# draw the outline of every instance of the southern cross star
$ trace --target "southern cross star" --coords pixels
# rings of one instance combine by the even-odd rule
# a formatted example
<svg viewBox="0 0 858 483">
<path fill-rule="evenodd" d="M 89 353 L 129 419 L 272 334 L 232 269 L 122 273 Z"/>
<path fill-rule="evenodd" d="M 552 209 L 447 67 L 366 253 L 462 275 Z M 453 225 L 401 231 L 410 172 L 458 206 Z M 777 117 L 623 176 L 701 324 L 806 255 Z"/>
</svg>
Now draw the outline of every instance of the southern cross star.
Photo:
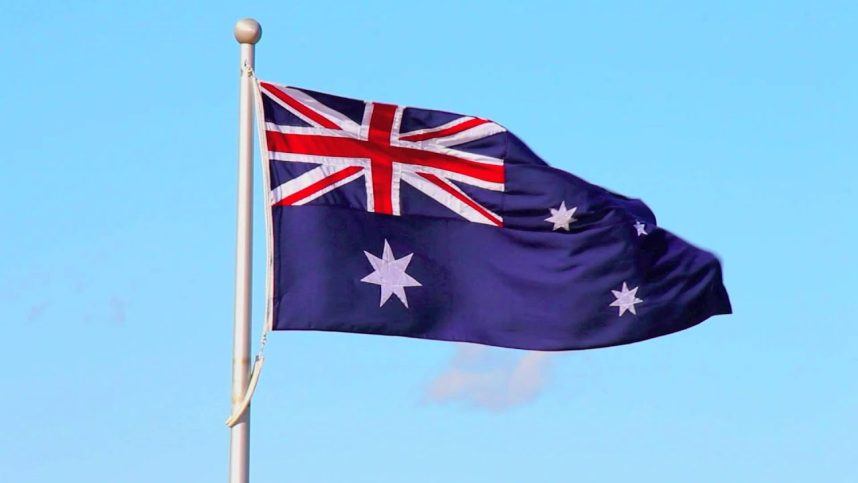
<svg viewBox="0 0 858 483">
<path fill-rule="evenodd" d="M 637 234 L 637 236 L 645 235 L 649 234 L 645 231 L 646 224 L 645 224 L 638 220 L 639 221 L 636 221 L 634 225 L 633 225 L 636 230 Z"/>
<path fill-rule="evenodd" d="M 406 269 L 414 253 L 412 253 L 398 259 L 395 258 L 387 240 L 385 238 L 382 258 L 378 258 L 369 252 L 363 251 L 375 271 L 364 277 L 361 281 L 378 285 L 382 288 L 379 307 L 384 305 L 391 295 L 395 294 L 407 309 L 408 304 L 404 288 L 422 286 L 419 282 L 406 273 Z"/>
<path fill-rule="evenodd" d="M 573 207 L 567 210 L 565 205 L 565 201 L 563 201 L 558 209 L 550 209 L 551 216 L 545 219 L 545 221 L 553 223 L 553 232 L 561 228 L 562 228 L 569 232 L 569 224 L 578 220 L 573 216 L 578 207 Z"/>
<path fill-rule="evenodd" d="M 636 293 L 639 288 L 638 286 L 630 290 L 624 281 L 622 287 L 621 291 L 611 290 L 616 300 L 609 305 L 619 308 L 619 316 L 623 316 L 627 310 L 636 316 L 635 304 L 643 302 L 644 301 L 636 297 Z"/>
</svg>

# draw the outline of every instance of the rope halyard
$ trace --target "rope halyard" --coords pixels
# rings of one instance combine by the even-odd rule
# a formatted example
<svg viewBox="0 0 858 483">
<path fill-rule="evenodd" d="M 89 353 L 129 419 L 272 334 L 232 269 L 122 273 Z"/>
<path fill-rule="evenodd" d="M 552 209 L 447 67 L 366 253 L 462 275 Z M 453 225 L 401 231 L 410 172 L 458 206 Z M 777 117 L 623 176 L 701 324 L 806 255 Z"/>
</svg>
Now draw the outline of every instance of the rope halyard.
<svg viewBox="0 0 858 483">
<path fill-rule="evenodd" d="M 255 391 L 264 362 L 264 356 L 259 353 L 256 357 L 249 382 L 244 396 L 240 404 L 233 413 L 226 421 L 226 425 L 229 427 L 233 427 L 238 421 L 247 409 L 251 401 L 253 394 Z"/>
<path fill-rule="evenodd" d="M 245 61 L 242 65 L 240 69 L 240 76 L 242 76 L 255 77 L 253 68 Z"/>
<path fill-rule="evenodd" d="M 250 379 L 240 404 L 226 421 L 227 427 L 233 427 L 245 412 L 249 406 L 258 383 L 265 360 L 264 353 L 268 340 L 268 334 L 272 326 L 272 318 L 271 295 L 272 288 L 271 281 L 272 271 L 271 246 L 272 242 L 270 213 L 265 217 L 266 233 L 267 264 L 266 285 L 266 298 L 264 320 L 262 324 L 259 346 L 251 372 Z M 246 75 L 254 79 L 254 89 L 257 118 L 257 122 L 259 122 L 261 110 L 258 85 L 254 70 L 246 62 L 242 67 L 241 76 Z M 267 152 L 262 152 L 261 158 L 263 166 L 263 200 L 268 193 L 266 188 L 269 184 L 267 166 Z M 257 129 L 261 144 L 262 138 L 261 131 Z"/>
<path fill-rule="evenodd" d="M 260 339 L 259 348 L 255 358 L 247 388 L 240 404 L 226 421 L 227 427 L 233 427 L 245 412 L 249 406 L 258 383 L 265 360 L 264 351 L 267 344 L 268 338 L 269 327 L 268 323 L 263 323 L 263 330 Z"/>
</svg>

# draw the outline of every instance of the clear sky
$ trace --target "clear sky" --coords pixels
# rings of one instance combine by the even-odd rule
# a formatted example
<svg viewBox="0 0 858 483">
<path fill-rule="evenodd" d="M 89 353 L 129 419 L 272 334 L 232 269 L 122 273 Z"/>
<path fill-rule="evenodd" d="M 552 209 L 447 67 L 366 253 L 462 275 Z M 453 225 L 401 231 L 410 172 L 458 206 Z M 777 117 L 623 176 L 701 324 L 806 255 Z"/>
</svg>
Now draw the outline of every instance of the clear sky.
<svg viewBox="0 0 858 483">
<path fill-rule="evenodd" d="M 2 75 L 0 79 L 0 205 L 0 415 L 0 482 L 208 482 L 226 479 L 232 310 L 238 50 L 231 27 L 240 16 L 258 17 L 265 31 L 257 52 L 257 72 L 265 79 L 350 96 L 479 115 L 504 123 L 553 165 L 650 204 L 664 227 L 720 255 L 736 313 L 671 336 L 623 347 L 552 355 L 396 338 L 317 333 L 274 333 L 253 410 L 252 473 L 255 482 L 756 482 L 858 482 L 858 219 L 858 58 L 858 11 L 854 2 L 723 2 L 708 6 L 677 2 L 483 2 L 286 2 L 1 2 Z M 263 224 L 257 219 L 256 288 L 262 288 Z M 256 290 L 255 331 L 259 326 L 262 291 Z"/>
</svg>

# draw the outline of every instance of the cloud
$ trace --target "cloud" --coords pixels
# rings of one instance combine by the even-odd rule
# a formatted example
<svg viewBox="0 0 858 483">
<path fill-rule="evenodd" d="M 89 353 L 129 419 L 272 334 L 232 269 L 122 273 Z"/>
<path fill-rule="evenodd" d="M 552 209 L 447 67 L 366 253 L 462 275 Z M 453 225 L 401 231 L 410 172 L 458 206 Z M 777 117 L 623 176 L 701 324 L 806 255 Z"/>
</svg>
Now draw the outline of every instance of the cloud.
<svg viewBox="0 0 858 483">
<path fill-rule="evenodd" d="M 110 320 L 118 324 L 124 323 L 126 319 L 127 301 L 117 296 L 113 296 L 109 301 L 110 315 Z"/>
<path fill-rule="evenodd" d="M 29 309 L 27 316 L 27 322 L 34 322 L 42 316 L 49 305 L 48 301 L 43 301 L 36 304 L 32 305 Z"/>
<path fill-rule="evenodd" d="M 536 399 L 548 383 L 552 357 L 551 353 L 541 352 L 527 352 L 523 353 L 493 349 L 483 346 L 462 344 L 457 347 L 456 353 L 446 369 L 432 380 L 426 389 L 425 399 L 430 402 L 441 403 L 462 401 L 475 406 L 498 411 L 525 404 Z"/>
</svg>

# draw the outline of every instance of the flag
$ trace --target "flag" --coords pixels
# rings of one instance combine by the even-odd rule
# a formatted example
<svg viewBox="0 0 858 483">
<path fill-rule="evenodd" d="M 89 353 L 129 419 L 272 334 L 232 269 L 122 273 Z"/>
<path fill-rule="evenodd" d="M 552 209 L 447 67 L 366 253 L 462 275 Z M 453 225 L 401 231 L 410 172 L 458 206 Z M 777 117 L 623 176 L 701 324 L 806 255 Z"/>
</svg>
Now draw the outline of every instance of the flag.
<svg viewBox="0 0 858 483">
<path fill-rule="evenodd" d="M 731 310 L 717 258 L 659 227 L 651 210 L 640 201 L 621 196 L 547 164 L 504 126 L 480 117 L 352 99 L 261 81 L 257 83 L 257 98 L 269 221 L 269 322 L 273 330 L 315 330 L 391 335 L 538 350 L 572 350 L 625 344 L 675 332 Z"/>
</svg>

